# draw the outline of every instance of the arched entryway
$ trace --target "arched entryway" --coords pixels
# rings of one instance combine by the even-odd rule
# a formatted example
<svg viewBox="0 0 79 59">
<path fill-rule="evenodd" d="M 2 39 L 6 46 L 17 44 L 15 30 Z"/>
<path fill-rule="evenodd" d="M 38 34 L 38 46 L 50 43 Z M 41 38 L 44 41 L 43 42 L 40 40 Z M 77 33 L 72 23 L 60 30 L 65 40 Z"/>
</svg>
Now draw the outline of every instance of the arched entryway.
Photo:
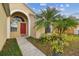
<svg viewBox="0 0 79 59">
<path fill-rule="evenodd" d="M 11 37 L 17 37 L 24 36 L 28 36 L 28 30 L 29 32 L 28 27 L 29 23 L 28 25 L 28 19 L 26 15 L 21 12 L 15 12 L 11 15 L 10 26 L 10 33 Z"/>
</svg>

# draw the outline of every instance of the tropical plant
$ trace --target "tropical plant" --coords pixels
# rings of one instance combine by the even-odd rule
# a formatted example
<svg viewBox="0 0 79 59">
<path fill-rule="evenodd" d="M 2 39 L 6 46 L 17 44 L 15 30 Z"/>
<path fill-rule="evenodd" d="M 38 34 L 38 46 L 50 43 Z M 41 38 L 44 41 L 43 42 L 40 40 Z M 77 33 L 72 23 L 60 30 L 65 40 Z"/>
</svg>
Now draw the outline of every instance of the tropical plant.
<svg viewBox="0 0 79 59">
<path fill-rule="evenodd" d="M 36 17 L 40 19 L 36 21 L 36 25 L 34 26 L 38 29 L 37 30 L 43 27 L 47 28 L 48 26 L 52 25 L 52 26 L 51 30 L 53 27 L 53 31 L 51 32 L 49 33 L 51 34 L 47 33 L 43 34 L 40 38 L 43 42 L 50 42 L 52 51 L 53 51 L 53 55 L 59 55 L 63 53 L 63 49 L 66 42 L 66 39 L 64 37 L 65 35 L 64 34 L 67 29 L 71 27 L 74 27 L 77 23 L 74 18 L 68 17 L 64 17 L 60 15 L 58 10 L 55 9 L 57 8 L 54 8 L 50 9 L 49 6 L 46 10 L 42 10 L 41 14 L 40 15 L 36 15 L 38 16 Z"/>
<path fill-rule="evenodd" d="M 66 45 L 66 43 L 68 44 L 67 40 L 65 39 L 65 31 L 70 28 L 75 27 L 77 25 L 77 22 L 75 20 L 76 20 L 75 18 L 67 17 L 67 18 L 66 17 L 64 18 L 64 17 L 61 17 L 61 16 L 57 17 L 57 19 L 55 19 L 55 21 L 53 22 L 53 28 L 54 28 L 55 32 L 58 35 L 55 35 L 55 39 L 54 38 L 52 38 L 53 39 L 52 44 L 53 46 L 52 46 L 53 47 L 52 49 L 53 49 L 53 52 L 55 50 L 56 53 L 58 52 L 58 53 L 61 53 L 62 54 L 64 51 L 63 50 L 64 50 L 64 47 Z M 54 34 L 52 35 L 53 36 Z M 53 33 L 53 32 L 52 32 Z M 67 34 L 67 33 L 66 34 Z M 56 42 L 56 43 L 55 42 Z M 55 44 L 54 44 L 55 43 Z"/>
<path fill-rule="evenodd" d="M 47 7 L 46 10 L 43 10 L 42 8 L 41 13 L 36 15 L 37 16 L 36 25 L 35 26 L 37 30 L 38 30 L 43 27 L 47 28 L 48 27 L 49 27 L 57 16 L 59 12 L 59 11 L 55 9 L 57 8 L 53 8 Z"/>
<path fill-rule="evenodd" d="M 60 36 L 62 34 L 68 29 L 74 27 L 77 25 L 76 18 L 67 17 L 63 17 L 59 16 L 61 17 L 57 17 L 53 23 L 54 30 L 55 28 L 56 30 Z"/>
</svg>

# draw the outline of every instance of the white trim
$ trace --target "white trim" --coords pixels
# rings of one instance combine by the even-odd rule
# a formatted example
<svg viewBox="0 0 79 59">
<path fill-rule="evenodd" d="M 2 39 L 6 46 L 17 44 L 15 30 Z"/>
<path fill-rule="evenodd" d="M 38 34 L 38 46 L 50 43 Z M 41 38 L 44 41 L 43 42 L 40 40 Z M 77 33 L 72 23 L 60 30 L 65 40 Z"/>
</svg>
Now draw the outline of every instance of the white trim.
<svg viewBox="0 0 79 59">
<path fill-rule="evenodd" d="M 31 30 L 30 29 L 31 25 L 30 27 L 31 23 L 31 21 L 29 16 L 28 13 L 24 12 L 23 10 L 17 9 L 12 11 L 11 11 L 10 15 L 11 15 L 16 12 L 21 12 L 25 14 L 27 16 L 28 20 L 28 28 L 29 26 L 28 30 L 29 32 L 28 31 L 28 36 L 30 36 Z"/>
</svg>

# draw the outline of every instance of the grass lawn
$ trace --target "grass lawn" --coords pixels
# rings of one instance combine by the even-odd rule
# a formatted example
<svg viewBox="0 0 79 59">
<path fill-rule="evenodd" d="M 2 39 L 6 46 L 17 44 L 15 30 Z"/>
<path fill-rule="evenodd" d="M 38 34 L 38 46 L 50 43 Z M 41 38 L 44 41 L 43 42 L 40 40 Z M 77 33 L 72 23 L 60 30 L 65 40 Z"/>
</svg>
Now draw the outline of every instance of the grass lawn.
<svg viewBox="0 0 79 59">
<path fill-rule="evenodd" d="M 67 38 L 65 39 L 68 39 L 69 45 L 64 48 L 64 54 L 62 55 L 69 56 L 73 56 L 71 55 L 75 56 L 79 56 L 79 36 L 75 35 L 69 35 L 65 37 Z M 48 56 L 49 56 L 53 53 L 51 53 L 52 49 L 51 51 L 50 46 L 48 43 L 44 45 L 37 39 L 30 38 L 26 39 L 29 41 L 39 49 Z"/>
<path fill-rule="evenodd" d="M 2 50 L 1 52 L 0 50 L 0 56 L 22 56 L 20 49 L 15 38 L 13 39 L 7 39 L 5 44 Z"/>
</svg>

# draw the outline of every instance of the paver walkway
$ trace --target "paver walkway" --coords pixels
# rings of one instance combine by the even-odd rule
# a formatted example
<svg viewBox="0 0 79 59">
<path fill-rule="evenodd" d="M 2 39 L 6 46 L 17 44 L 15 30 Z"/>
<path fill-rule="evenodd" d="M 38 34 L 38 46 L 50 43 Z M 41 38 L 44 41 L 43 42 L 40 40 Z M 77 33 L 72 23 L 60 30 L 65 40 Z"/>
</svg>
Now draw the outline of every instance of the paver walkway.
<svg viewBox="0 0 79 59">
<path fill-rule="evenodd" d="M 24 56 L 45 56 L 45 54 L 43 53 L 33 45 L 27 40 L 23 37 L 19 37 L 21 38 L 17 38 L 17 42 L 20 48 L 23 55 Z"/>
</svg>

